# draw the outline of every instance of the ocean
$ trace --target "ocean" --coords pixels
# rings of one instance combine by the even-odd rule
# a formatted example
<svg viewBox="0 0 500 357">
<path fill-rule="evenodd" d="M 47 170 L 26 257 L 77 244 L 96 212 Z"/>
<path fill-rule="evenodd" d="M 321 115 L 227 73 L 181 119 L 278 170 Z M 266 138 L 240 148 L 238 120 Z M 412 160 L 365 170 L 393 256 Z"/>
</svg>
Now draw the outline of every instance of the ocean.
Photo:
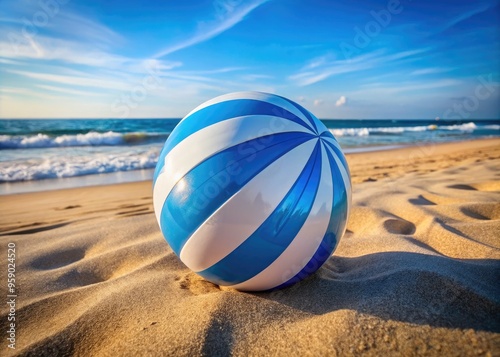
<svg viewBox="0 0 500 357">
<path fill-rule="evenodd" d="M 29 120 L 0 120 L 0 195 L 62 188 L 146 180 L 150 179 L 160 151 L 165 141 L 180 119 L 128 119 L 124 120 L 90 119 L 45 119 Z M 381 150 L 405 146 L 466 140 L 500 136 L 500 122 L 491 120 L 442 120 L 322 120 L 337 139 L 346 153 Z"/>
</svg>

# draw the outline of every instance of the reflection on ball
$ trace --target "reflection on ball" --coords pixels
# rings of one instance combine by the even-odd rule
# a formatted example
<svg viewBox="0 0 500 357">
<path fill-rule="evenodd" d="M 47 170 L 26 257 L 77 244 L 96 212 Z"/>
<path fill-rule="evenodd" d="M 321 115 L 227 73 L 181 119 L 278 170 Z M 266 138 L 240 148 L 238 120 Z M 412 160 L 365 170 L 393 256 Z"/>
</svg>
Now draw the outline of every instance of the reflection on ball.
<svg viewBox="0 0 500 357">
<path fill-rule="evenodd" d="M 344 232 L 348 216 L 351 196 L 350 174 L 345 158 L 335 138 L 317 118 L 298 104 L 277 95 L 255 92 L 239 92 L 221 96 L 203 103 L 186 116 L 171 133 L 161 153 L 154 175 L 154 208 L 162 233 L 173 250 L 187 267 L 212 282 L 242 290 L 265 290 L 288 286 L 314 273 L 330 256 Z"/>
</svg>

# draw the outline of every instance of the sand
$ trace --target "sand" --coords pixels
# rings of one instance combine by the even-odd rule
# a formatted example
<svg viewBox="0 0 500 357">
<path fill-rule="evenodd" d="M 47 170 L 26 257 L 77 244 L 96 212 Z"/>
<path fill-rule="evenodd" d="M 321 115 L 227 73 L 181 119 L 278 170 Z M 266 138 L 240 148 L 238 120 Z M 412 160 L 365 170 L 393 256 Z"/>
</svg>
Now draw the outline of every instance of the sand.
<svg viewBox="0 0 500 357">
<path fill-rule="evenodd" d="M 5 258 L 8 242 L 16 243 L 16 350 L 7 349 L 7 307 L 2 302 L 0 321 L 2 334 L 0 354 L 4 356 L 162 356 L 234 355 L 238 356 L 345 355 L 430 356 L 500 356 L 500 139 L 493 139 L 348 155 L 353 182 L 353 207 L 347 231 L 334 254 L 314 276 L 290 288 L 268 293 L 244 293 L 216 286 L 198 277 L 181 264 L 162 237 L 152 211 L 151 183 L 147 182 L 0 196 L 0 254 Z M 6 260 L 2 258 L 1 292 L 6 301 Z"/>
</svg>

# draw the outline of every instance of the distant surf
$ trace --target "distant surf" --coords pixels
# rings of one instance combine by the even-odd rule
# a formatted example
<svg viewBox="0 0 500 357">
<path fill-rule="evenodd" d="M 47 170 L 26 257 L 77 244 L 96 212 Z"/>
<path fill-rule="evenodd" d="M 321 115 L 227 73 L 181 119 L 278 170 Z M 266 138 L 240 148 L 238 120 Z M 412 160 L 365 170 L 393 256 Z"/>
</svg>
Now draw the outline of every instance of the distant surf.
<svg viewBox="0 0 500 357">
<path fill-rule="evenodd" d="M 168 134 L 140 133 L 119 133 L 111 131 L 102 133 L 92 131 L 84 134 L 53 136 L 45 134 L 39 133 L 35 135 L 0 135 L 0 149 L 21 149 L 38 148 L 61 147 L 90 146 L 112 146 L 140 144 L 151 142 L 160 142 L 164 141 L 168 138 Z"/>
<path fill-rule="evenodd" d="M 49 120 L 0 120 L 0 183 L 8 183 L 77 177 L 84 176 L 154 169 L 162 146 L 180 119 L 176 119 L 82 120 Z M 500 122 L 490 120 L 324 120 L 325 125 L 336 137 L 346 152 L 359 152 L 411 145 L 466 140 L 484 137 L 500 136 Z"/>
<path fill-rule="evenodd" d="M 494 130 L 500 130 L 500 125 L 484 125 L 479 127 L 473 122 L 463 123 L 465 124 L 451 125 L 439 125 L 433 124 L 420 126 L 400 127 L 374 127 L 352 128 L 345 128 L 329 129 L 336 137 L 351 136 L 367 136 L 371 134 L 385 135 L 385 134 L 389 135 L 398 134 L 405 132 L 416 132 L 440 130 L 471 132 L 477 129 Z"/>
</svg>

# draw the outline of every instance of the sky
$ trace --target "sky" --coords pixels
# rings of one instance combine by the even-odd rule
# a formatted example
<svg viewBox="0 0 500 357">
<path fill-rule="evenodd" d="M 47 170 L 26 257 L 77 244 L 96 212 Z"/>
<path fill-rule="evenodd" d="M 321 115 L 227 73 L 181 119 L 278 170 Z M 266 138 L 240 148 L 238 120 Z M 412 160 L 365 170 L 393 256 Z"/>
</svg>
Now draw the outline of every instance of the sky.
<svg viewBox="0 0 500 357">
<path fill-rule="evenodd" d="M 299 103 L 320 118 L 371 119 L 433 119 L 437 117 L 451 119 L 500 118 L 500 1 L 428 0 L 351 1 L 319 0 L 176 0 L 154 1 L 0 0 L 0 118 L 181 118 L 204 101 L 229 92 L 253 90 L 279 94 Z"/>
</svg>

